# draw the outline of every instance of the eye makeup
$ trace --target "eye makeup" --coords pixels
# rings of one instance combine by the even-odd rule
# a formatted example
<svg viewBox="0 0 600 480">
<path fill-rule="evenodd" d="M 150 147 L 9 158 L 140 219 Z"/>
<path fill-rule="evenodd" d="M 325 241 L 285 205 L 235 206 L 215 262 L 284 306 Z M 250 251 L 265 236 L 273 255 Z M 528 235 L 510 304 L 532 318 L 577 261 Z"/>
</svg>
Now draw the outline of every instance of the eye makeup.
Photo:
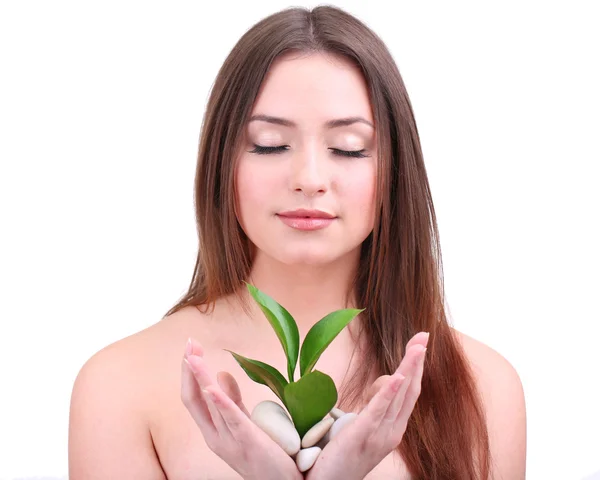
<svg viewBox="0 0 600 480">
<path fill-rule="evenodd" d="M 283 146 L 269 147 L 253 144 L 254 150 L 249 151 L 248 153 L 253 153 L 261 155 L 270 154 L 279 154 L 287 150 L 289 146 Z M 350 151 L 333 148 L 329 148 L 336 155 L 345 157 L 360 158 L 370 157 L 364 153 L 367 149 L 363 149 L 355 151 Z"/>
</svg>

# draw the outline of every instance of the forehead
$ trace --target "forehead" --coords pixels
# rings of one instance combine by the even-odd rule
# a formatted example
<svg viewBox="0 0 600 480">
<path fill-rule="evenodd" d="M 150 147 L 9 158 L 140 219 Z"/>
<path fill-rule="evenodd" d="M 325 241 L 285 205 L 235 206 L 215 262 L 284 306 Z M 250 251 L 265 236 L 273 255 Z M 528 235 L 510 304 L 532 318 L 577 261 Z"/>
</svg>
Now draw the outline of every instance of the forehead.
<svg viewBox="0 0 600 480">
<path fill-rule="evenodd" d="M 321 125 L 333 118 L 360 116 L 374 124 L 367 84 L 359 68 L 347 59 L 341 56 L 320 53 L 306 54 L 289 53 L 277 58 L 273 63 L 262 84 L 251 114 L 271 115 L 291 119 L 300 127 L 317 122 Z"/>
</svg>

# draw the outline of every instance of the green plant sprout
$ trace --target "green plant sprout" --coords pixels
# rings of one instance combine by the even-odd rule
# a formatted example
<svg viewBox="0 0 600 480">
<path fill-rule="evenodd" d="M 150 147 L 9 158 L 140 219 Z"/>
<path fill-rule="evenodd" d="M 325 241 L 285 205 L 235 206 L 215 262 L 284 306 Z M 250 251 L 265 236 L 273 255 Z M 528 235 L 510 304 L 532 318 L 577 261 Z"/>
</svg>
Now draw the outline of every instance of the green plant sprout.
<svg viewBox="0 0 600 480">
<path fill-rule="evenodd" d="M 263 362 L 247 358 L 228 350 L 252 381 L 269 387 L 277 396 L 290 414 L 301 439 L 308 430 L 322 419 L 335 406 L 338 397 L 335 385 L 331 377 L 324 373 L 313 369 L 319 358 L 333 340 L 363 309 L 342 309 L 330 313 L 317 322 L 308 332 L 299 351 L 299 333 L 297 324 L 289 312 L 272 298 L 250 284 L 246 283 L 247 288 L 264 313 L 279 338 L 287 359 L 287 372 L 289 381 L 275 368 Z M 294 382 L 294 374 L 299 356 L 300 378 Z"/>
</svg>

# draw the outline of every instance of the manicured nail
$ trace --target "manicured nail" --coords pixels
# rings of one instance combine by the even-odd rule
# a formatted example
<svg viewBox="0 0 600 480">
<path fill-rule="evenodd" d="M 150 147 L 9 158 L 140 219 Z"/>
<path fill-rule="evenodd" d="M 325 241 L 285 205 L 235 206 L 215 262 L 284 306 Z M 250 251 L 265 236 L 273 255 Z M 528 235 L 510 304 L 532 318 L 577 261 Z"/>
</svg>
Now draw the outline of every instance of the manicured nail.
<svg viewBox="0 0 600 480">
<path fill-rule="evenodd" d="M 426 332 L 426 340 L 425 345 L 429 344 L 428 343 L 429 338 L 430 334 L 429 332 Z"/>
<path fill-rule="evenodd" d="M 193 348 L 191 338 L 188 338 L 186 345 L 186 356 L 188 356 L 192 354 L 193 352 Z"/>
</svg>

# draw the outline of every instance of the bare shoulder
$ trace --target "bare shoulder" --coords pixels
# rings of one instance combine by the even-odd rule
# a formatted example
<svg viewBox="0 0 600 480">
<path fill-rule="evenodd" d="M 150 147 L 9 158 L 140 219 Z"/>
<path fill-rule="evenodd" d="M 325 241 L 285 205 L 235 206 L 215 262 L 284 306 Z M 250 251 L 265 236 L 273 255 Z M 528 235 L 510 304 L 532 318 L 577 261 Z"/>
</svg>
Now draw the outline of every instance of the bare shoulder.
<svg viewBox="0 0 600 480">
<path fill-rule="evenodd" d="M 194 307 L 186 307 L 168 316 L 161 319 L 145 329 L 109 344 L 91 356 L 81 368 L 75 382 L 75 387 L 80 387 L 91 380 L 102 383 L 106 386 L 119 387 L 125 387 L 118 397 L 120 401 L 136 401 L 138 412 L 142 414 L 142 407 L 138 402 L 139 398 L 149 393 L 146 389 L 156 385 L 155 379 L 160 372 L 166 358 L 170 357 L 170 350 L 183 351 L 190 328 L 187 326 L 196 320 L 196 329 L 198 325 L 199 311 Z"/>
<path fill-rule="evenodd" d="M 483 388 L 482 394 L 489 393 L 499 394 L 504 391 L 506 393 L 501 397 L 521 397 L 523 392 L 521 381 L 519 376 L 516 370 L 508 360 L 499 353 L 487 345 L 461 332 L 454 330 L 454 332 L 465 352 L 478 381 L 479 385 Z"/>
<path fill-rule="evenodd" d="M 495 350 L 481 342 L 461 332 L 453 330 L 469 361 L 477 382 L 478 387 L 485 409 L 493 459 L 493 480 L 503 480 L 525 479 L 526 447 L 526 412 L 524 394 L 522 384 L 518 373 L 508 360 Z"/>
<path fill-rule="evenodd" d="M 161 360 L 172 342 L 168 340 L 171 325 L 185 320 L 187 312 L 176 312 L 168 322 L 163 319 L 141 331 L 112 343 L 92 355 L 80 369 L 74 383 L 71 396 L 69 423 L 69 478 L 134 478 L 165 479 L 164 475 L 155 451 L 148 423 L 150 404 L 149 400 L 160 385 L 156 380 L 163 366 Z M 181 339 L 181 349 L 186 341 Z"/>
<path fill-rule="evenodd" d="M 159 366 L 167 355 L 171 347 L 183 349 L 185 344 L 184 332 L 181 333 L 181 343 L 177 344 L 176 333 L 179 329 L 188 330 L 183 325 L 191 319 L 197 311 L 194 307 L 186 307 L 140 331 L 111 343 L 92 355 L 82 367 L 77 377 L 76 384 L 88 377 L 97 377 L 103 381 L 112 383 L 127 382 L 129 386 L 126 391 L 129 395 L 134 396 L 144 388 L 155 384 L 151 380 L 155 378 L 156 371 L 152 371 L 151 367 Z M 130 381 L 135 377 L 135 382 Z"/>
</svg>

